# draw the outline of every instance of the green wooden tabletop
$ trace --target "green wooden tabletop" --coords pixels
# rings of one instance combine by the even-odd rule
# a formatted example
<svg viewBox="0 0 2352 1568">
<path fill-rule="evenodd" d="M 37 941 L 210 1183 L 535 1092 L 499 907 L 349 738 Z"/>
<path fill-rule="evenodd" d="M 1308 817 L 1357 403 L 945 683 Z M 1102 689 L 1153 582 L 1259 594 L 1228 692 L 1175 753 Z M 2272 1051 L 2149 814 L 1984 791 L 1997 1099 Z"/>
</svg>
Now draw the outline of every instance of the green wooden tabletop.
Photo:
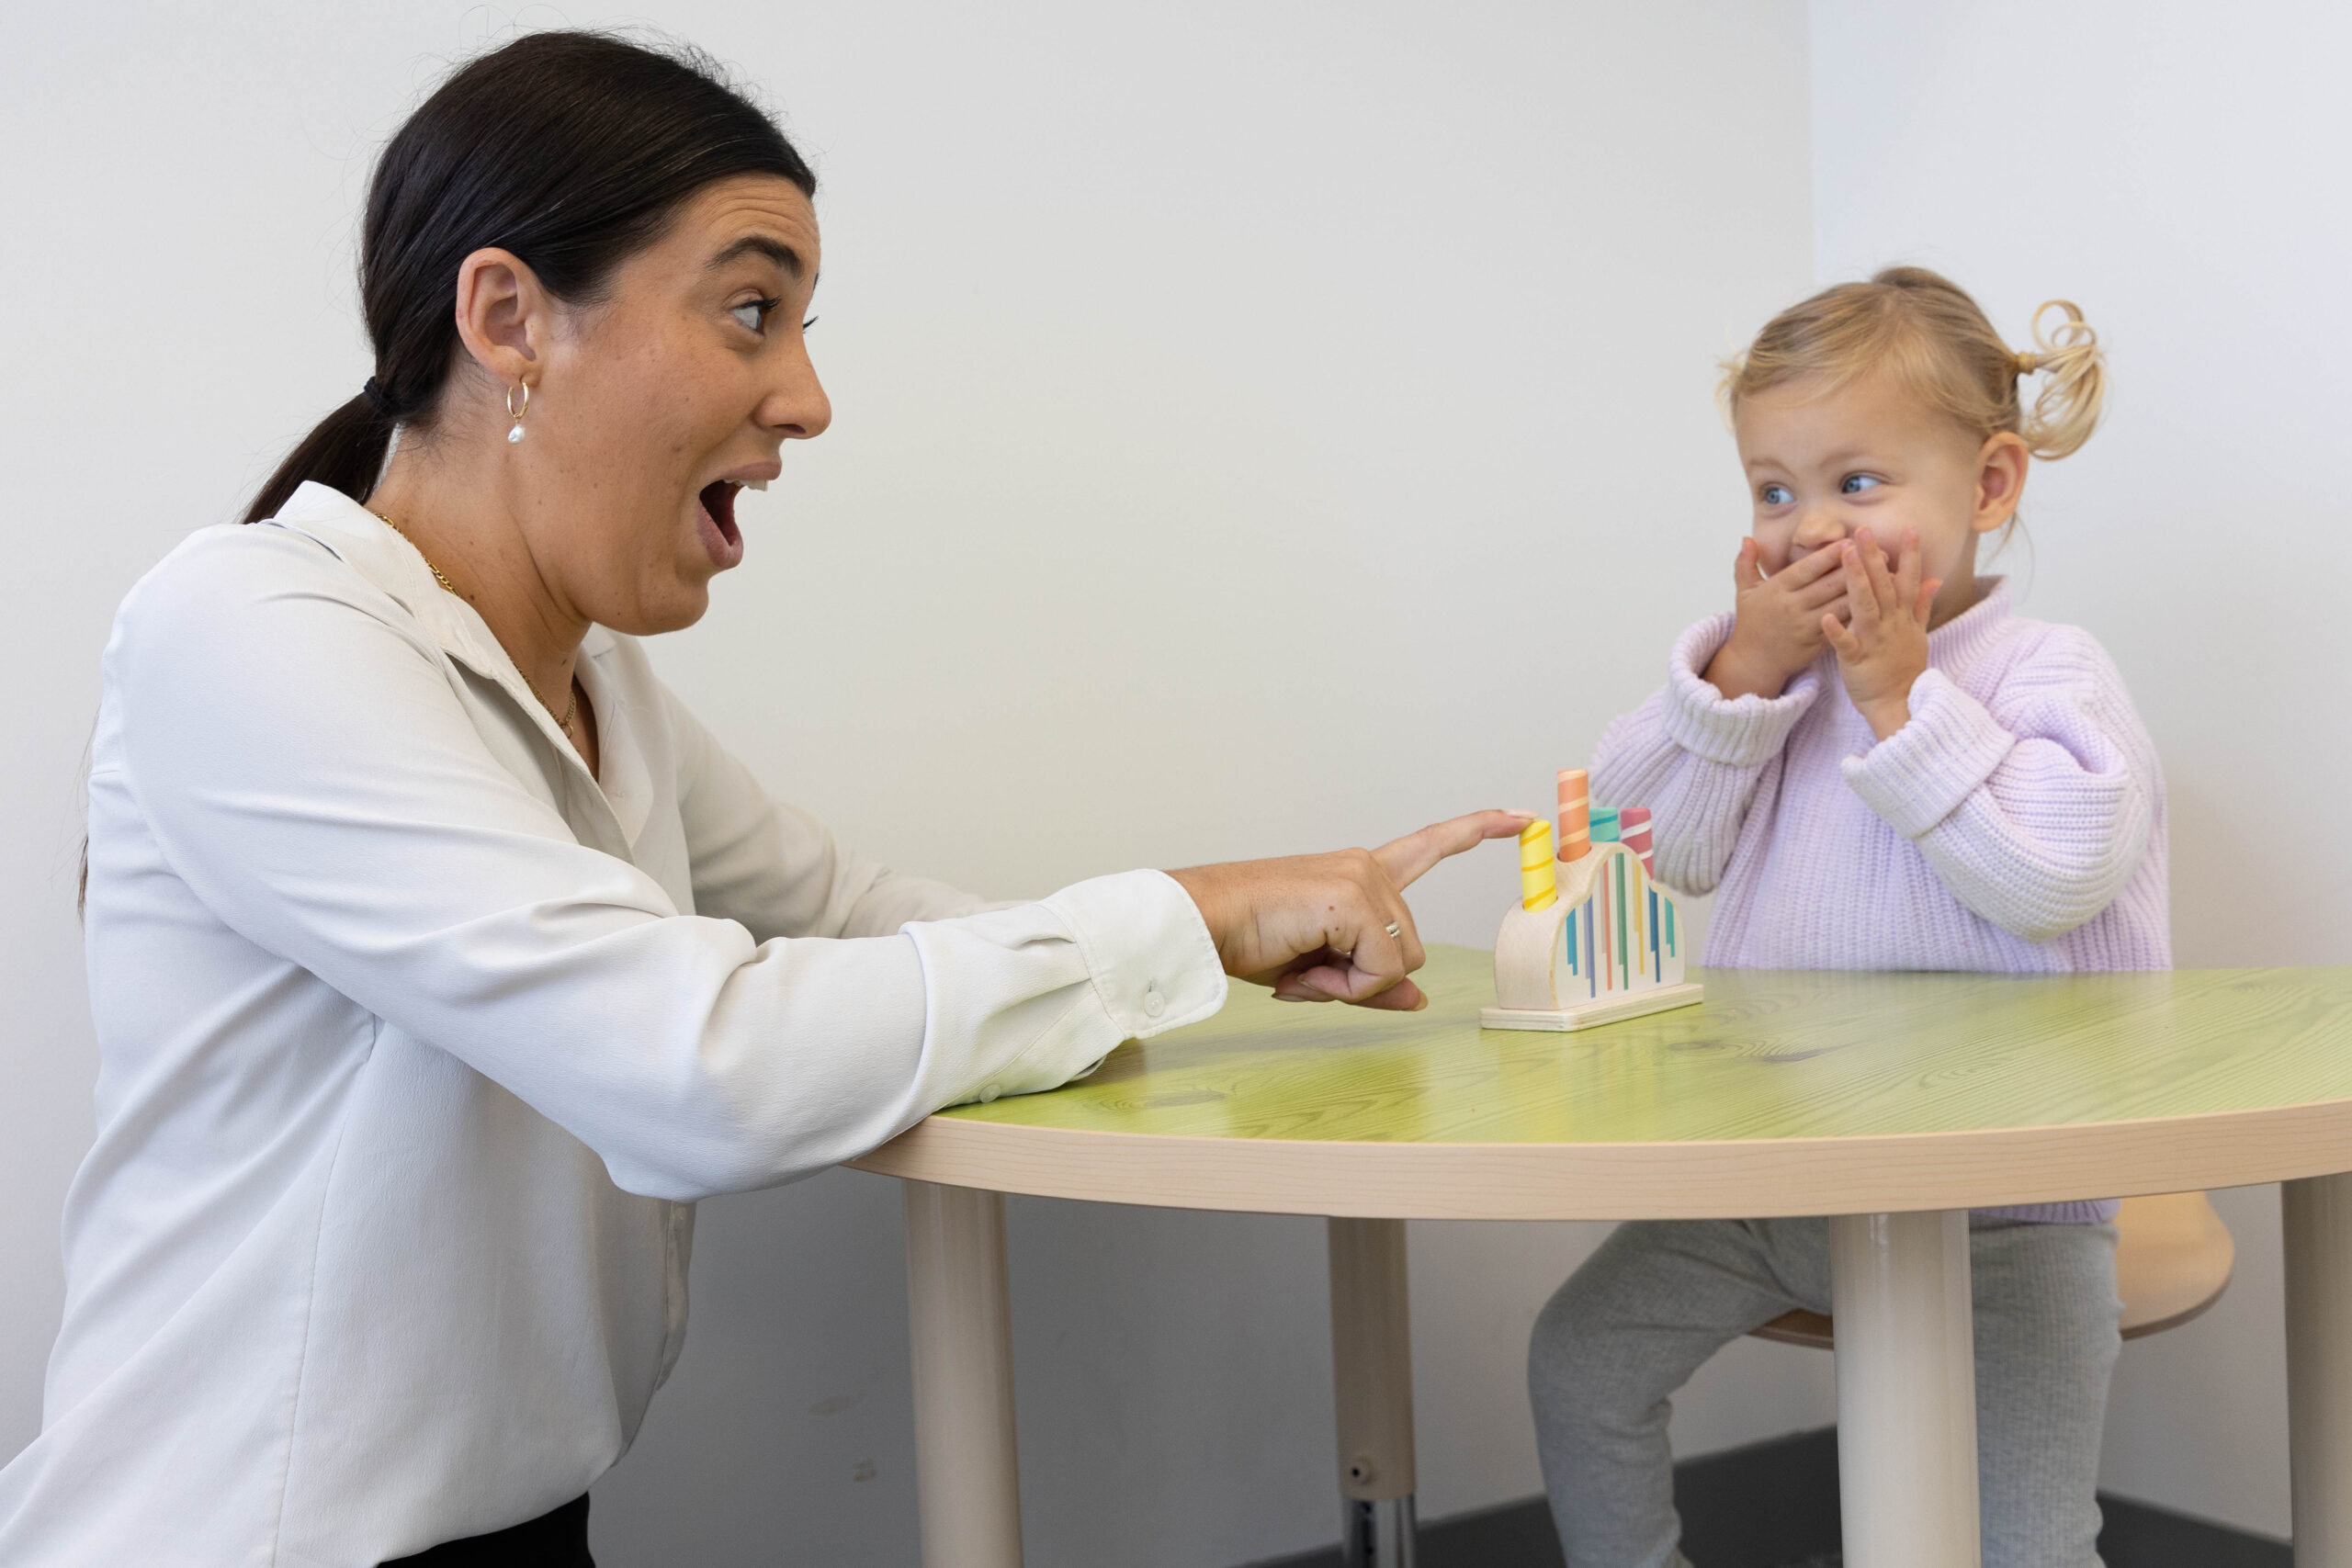
<svg viewBox="0 0 2352 1568">
<path fill-rule="evenodd" d="M 1094 1075 L 1058 1090 L 944 1111 L 854 1164 L 887 1175 L 1049 1195 L 1193 1207 L 1434 1217 L 1599 1218 L 1962 1207 L 2227 1186 L 2352 1169 L 2352 967 L 2059 976 L 1711 971 L 1702 1005 L 1571 1033 L 1481 1031 L 1476 1012 L 1493 998 L 1490 954 L 1437 946 L 1419 976 L 1431 1005 L 1418 1015 L 1283 1003 L 1241 984 L 1216 1019 L 1115 1051 Z"/>
<path fill-rule="evenodd" d="M 957 1120 L 1189 1137 L 1448 1142 L 1608 1142 L 1837 1136 L 2110 1122 L 2352 1099 L 2352 968 L 2184 971 L 2055 976 L 1725 970 L 1705 973 L 1702 1005 L 1567 1034 L 1480 1030 L 1476 1012 L 1492 999 L 1491 955 L 1473 949 L 1434 947 L 1419 977 L 1431 1004 L 1418 1015 L 1281 1003 L 1241 983 L 1216 1019 L 1116 1051 L 1093 1076 L 1059 1090 L 947 1111 Z"/>
</svg>

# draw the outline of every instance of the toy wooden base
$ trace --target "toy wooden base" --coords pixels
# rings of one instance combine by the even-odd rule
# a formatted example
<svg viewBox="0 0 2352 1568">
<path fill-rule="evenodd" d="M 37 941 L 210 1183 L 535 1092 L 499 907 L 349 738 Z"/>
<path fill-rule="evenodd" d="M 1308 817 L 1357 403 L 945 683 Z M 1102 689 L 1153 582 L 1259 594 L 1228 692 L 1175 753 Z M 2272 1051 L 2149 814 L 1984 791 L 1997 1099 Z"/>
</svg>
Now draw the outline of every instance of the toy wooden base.
<svg viewBox="0 0 2352 1568">
<path fill-rule="evenodd" d="M 1590 1001 L 1561 1010 L 1521 1010 L 1489 1006 L 1481 1010 L 1480 1022 L 1482 1029 L 1552 1032 L 1569 1032 L 1696 1004 L 1703 999 L 1703 986 L 1696 982 L 1686 982 Z"/>
</svg>

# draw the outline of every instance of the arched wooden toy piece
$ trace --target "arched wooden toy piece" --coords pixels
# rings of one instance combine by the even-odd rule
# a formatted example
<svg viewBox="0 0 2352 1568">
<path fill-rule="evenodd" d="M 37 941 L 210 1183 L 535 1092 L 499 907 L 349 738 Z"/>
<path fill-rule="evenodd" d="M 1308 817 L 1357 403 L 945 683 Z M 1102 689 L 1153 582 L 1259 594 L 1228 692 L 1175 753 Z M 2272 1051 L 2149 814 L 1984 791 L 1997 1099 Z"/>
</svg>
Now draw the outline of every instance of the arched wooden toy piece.
<svg viewBox="0 0 2352 1568">
<path fill-rule="evenodd" d="M 2122 1199 L 2118 1217 L 2117 1283 L 2123 1308 L 2119 1330 L 2125 1340 L 2143 1337 L 2187 1324 L 2209 1310 L 2225 1292 L 2233 1274 L 2234 1245 L 2233 1236 L 2203 1191 Z M 1829 1316 L 1797 1308 L 1751 1331 L 1752 1337 L 1819 1348 L 1834 1347 L 1834 1323 Z"/>
<path fill-rule="evenodd" d="M 1622 842 L 1601 842 L 1580 858 L 1556 865 L 1557 900 L 1537 911 L 1514 903 L 1498 933 L 1495 956 L 1497 1005 L 1481 1010 L 1484 1028 L 1566 1032 L 1699 1003 L 1704 995 L 1702 985 L 1684 981 L 1683 933 L 1671 895 L 1646 877 L 1639 855 Z"/>
</svg>

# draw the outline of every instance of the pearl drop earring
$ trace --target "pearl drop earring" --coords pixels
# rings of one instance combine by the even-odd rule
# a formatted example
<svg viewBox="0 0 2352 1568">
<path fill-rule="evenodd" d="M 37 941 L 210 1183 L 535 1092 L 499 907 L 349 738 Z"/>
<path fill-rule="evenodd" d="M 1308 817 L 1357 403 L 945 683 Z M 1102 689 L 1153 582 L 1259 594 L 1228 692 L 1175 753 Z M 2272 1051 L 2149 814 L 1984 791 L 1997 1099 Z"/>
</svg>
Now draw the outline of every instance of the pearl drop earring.
<svg viewBox="0 0 2352 1568">
<path fill-rule="evenodd" d="M 529 384 L 526 383 L 509 389 L 506 395 L 506 407 L 513 423 L 505 438 L 509 444 L 520 443 L 524 438 L 525 431 L 523 421 L 527 411 L 531 391 Z M 516 401 L 516 391 L 521 393 L 520 407 Z"/>
</svg>

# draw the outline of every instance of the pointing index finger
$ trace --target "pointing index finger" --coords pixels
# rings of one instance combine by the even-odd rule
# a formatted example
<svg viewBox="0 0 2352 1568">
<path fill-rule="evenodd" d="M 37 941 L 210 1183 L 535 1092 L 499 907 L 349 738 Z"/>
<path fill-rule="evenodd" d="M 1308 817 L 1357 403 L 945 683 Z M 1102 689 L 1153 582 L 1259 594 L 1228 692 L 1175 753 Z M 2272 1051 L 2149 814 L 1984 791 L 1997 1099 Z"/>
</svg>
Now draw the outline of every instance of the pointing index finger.
<svg viewBox="0 0 2352 1568">
<path fill-rule="evenodd" d="M 1442 860 L 1467 850 L 1487 840 L 1516 836 L 1534 817 L 1531 813 L 1497 809 L 1473 813 L 1431 825 L 1370 852 L 1399 889 L 1409 885 Z"/>
</svg>

